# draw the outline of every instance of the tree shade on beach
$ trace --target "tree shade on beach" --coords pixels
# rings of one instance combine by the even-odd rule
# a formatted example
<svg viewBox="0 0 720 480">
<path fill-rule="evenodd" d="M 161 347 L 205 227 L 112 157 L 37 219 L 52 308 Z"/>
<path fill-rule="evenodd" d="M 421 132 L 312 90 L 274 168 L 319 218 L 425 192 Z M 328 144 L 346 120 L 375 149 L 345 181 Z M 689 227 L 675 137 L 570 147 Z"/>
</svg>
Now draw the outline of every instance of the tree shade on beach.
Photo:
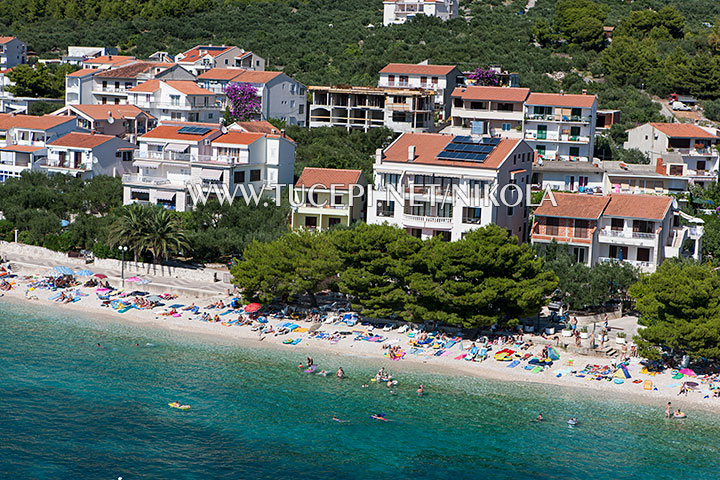
<svg viewBox="0 0 720 480">
<path fill-rule="evenodd" d="M 536 315 L 546 298 L 557 286 L 557 279 L 553 273 L 544 271 L 542 258 L 538 258 L 528 245 L 518 245 L 516 238 L 497 226 L 488 226 L 469 233 L 460 241 L 449 243 L 436 239 L 422 241 L 397 228 L 385 225 L 360 224 L 354 228 L 333 230 L 325 233 L 309 233 L 289 234 L 269 243 L 254 242 L 244 251 L 244 260 L 235 264 L 231 270 L 235 282 L 247 298 L 266 303 L 278 299 L 283 301 L 304 294 L 311 295 L 336 283 L 339 290 L 351 296 L 364 315 L 381 318 L 395 316 L 413 322 L 435 321 L 466 327 L 487 326 L 495 324 L 514 326 L 521 317 Z"/>
<path fill-rule="evenodd" d="M 630 289 L 630 295 L 636 300 L 636 308 L 642 314 L 641 322 L 646 326 L 639 331 L 636 339 L 641 356 L 652 359 L 660 359 L 659 346 L 669 347 L 688 354 L 694 358 L 720 359 L 720 274 L 709 264 L 697 264 L 689 262 L 673 260 L 666 260 L 655 273 L 644 278 Z"/>
</svg>

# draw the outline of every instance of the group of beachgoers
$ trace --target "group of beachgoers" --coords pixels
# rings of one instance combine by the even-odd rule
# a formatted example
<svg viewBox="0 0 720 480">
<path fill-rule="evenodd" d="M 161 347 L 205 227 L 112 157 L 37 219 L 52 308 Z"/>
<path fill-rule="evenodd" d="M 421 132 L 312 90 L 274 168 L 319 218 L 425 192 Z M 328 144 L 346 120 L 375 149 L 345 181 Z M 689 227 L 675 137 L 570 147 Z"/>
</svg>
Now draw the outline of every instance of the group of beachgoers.
<svg viewBox="0 0 720 480">
<path fill-rule="evenodd" d="M 682 419 L 687 418 L 687 415 L 678 408 L 678 409 L 673 412 L 672 409 L 671 402 L 668 402 L 665 408 L 665 418 L 671 419 L 670 418 Z"/>
</svg>

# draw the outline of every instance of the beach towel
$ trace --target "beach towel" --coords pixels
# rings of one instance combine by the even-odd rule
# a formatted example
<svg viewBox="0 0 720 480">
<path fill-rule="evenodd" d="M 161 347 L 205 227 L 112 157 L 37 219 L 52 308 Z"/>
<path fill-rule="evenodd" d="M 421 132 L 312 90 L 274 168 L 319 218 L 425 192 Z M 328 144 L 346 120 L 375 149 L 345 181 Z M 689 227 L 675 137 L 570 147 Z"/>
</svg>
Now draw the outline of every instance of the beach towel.
<svg viewBox="0 0 720 480">
<path fill-rule="evenodd" d="M 454 359 L 457 360 L 461 360 L 466 358 L 467 354 L 464 353 L 460 355 L 455 357 Z"/>
<path fill-rule="evenodd" d="M 531 373 L 538 373 L 543 371 L 543 367 L 539 366 L 535 366 L 537 367 L 532 368 Z"/>
<path fill-rule="evenodd" d="M 644 387 L 643 385 L 644 390 L 652 390 L 653 388 L 653 382 L 650 380 L 646 380 L 644 383 Z"/>
<path fill-rule="evenodd" d="M 520 364 L 520 361 L 516 360 L 514 360 L 506 366 L 508 367 L 506 368 L 514 368 Z"/>
</svg>

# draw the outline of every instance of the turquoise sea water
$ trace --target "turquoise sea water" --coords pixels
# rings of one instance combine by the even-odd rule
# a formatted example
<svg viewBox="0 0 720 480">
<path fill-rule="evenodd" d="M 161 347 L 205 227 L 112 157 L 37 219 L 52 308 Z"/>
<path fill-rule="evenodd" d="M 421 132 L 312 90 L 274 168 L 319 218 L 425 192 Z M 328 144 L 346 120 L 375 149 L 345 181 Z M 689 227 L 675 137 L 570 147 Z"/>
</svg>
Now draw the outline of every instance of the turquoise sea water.
<svg viewBox="0 0 720 480">
<path fill-rule="evenodd" d="M 343 478 L 640 479 L 718 479 L 720 420 L 711 414 L 693 411 L 685 422 L 664 420 L 662 406 L 634 405 L 560 388 L 515 384 L 397 370 L 400 382 L 394 396 L 384 387 L 361 388 L 377 367 L 369 360 L 341 359 L 349 379 L 340 381 L 333 377 L 308 376 L 296 368 L 307 352 L 295 346 L 283 351 L 244 348 L 179 337 L 171 333 L 70 316 L 64 311 L 49 313 L 28 305 L 0 304 L 0 479 L 111 479 L 166 478 L 170 479 Z M 314 355 L 316 364 L 335 371 L 340 358 Z M 189 411 L 174 410 L 166 405 L 175 399 L 193 406 Z M 583 423 L 572 429 L 565 424 L 568 416 L 578 416 Z M 368 418 L 374 412 L 383 412 L 392 422 L 380 422 Z M 414 391 L 423 382 L 428 395 L 418 398 Z M 548 418 L 543 424 L 530 421 L 540 411 Z M 331 420 L 333 414 L 349 422 L 340 424 Z"/>
</svg>

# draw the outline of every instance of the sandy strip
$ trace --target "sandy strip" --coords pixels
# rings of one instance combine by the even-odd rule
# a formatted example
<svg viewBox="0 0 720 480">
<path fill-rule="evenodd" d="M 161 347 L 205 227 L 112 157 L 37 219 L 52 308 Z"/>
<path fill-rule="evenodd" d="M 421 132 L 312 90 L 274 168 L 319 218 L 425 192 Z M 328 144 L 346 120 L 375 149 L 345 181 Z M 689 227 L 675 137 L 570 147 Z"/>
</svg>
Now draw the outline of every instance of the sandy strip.
<svg viewBox="0 0 720 480">
<path fill-rule="evenodd" d="M 691 391 L 687 396 L 678 396 L 679 386 L 683 380 L 701 382 L 697 379 L 686 377 L 682 380 L 673 380 L 669 373 L 653 376 L 640 374 L 639 359 L 633 358 L 629 371 L 633 378 L 620 385 L 607 381 L 599 381 L 567 375 L 556 377 L 557 371 L 569 369 L 582 370 L 586 364 L 607 365 L 611 363 L 611 359 L 567 354 L 560 350 L 561 360 L 542 373 L 532 373 L 522 368 L 525 362 L 514 368 L 507 368 L 508 363 L 493 360 L 492 353 L 503 348 L 494 346 L 489 359 L 483 362 L 471 362 L 453 359 L 462 353 L 459 345 L 453 346 L 449 355 L 441 357 L 407 354 L 402 361 L 392 361 L 385 356 L 380 343 L 353 340 L 354 335 L 346 335 L 337 345 L 324 340 L 308 338 L 306 333 L 279 336 L 269 335 L 260 340 L 258 333 L 251 331 L 250 327 L 224 326 L 219 323 L 199 321 L 199 317 L 183 312 L 181 317 L 158 316 L 161 307 L 150 311 L 133 309 L 121 314 L 102 306 L 93 289 L 85 288 L 80 290 L 90 295 L 75 303 L 62 304 L 47 299 L 56 292 L 37 290 L 30 293 L 37 296 L 38 300 L 29 300 L 25 298 L 26 284 L 20 280 L 16 288 L 4 294 L 3 301 L 30 303 L 39 307 L 73 311 L 108 321 L 139 325 L 187 335 L 202 337 L 202 341 L 264 348 L 295 349 L 299 362 L 314 352 L 332 355 L 363 358 L 392 371 L 409 370 L 464 376 L 470 376 L 503 381 L 537 383 L 582 389 L 586 394 L 617 398 L 657 406 L 660 414 L 664 413 L 665 404 L 669 401 L 686 412 L 691 408 L 715 411 L 720 411 L 720 399 L 704 398 L 705 394 Z M 398 341 L 405 351 L 409 351 L 408 337 L 395 331 L 385 332 L 376 329 L 374 333 Z M 190 305 L 194 302 L 201 308 L 209 304 L 210 300 L 200 301 L 190 298 L 179 298 L 165 303 Z M 330 332 L 352 330 L 344 325 L 323 325 L 319 330 Z M 643 390 L 643 383 L 633 384 L 633 379 L 652 380 L 657 390 Z M 288 338 L 303 338 L 298 345 L 286 345 L 281 342 Z M 234 320 L 238 315 L 230 314 L 221 317 L 223 321 Z M 311 322 L 292 321 L 304 328 L 311 327 Z M 270 323 L 275 325 L 287 321 L 271 319 Z M 537 345 L 529 351 L 539 352 L 541 345 Z M 222 310 L 207 310 L 213 316 Z M 462 344 L 467 348 L 470 343 L 466 340 Z M 701 384 L 699 388 L 707 388 Z"/>
</svg>

